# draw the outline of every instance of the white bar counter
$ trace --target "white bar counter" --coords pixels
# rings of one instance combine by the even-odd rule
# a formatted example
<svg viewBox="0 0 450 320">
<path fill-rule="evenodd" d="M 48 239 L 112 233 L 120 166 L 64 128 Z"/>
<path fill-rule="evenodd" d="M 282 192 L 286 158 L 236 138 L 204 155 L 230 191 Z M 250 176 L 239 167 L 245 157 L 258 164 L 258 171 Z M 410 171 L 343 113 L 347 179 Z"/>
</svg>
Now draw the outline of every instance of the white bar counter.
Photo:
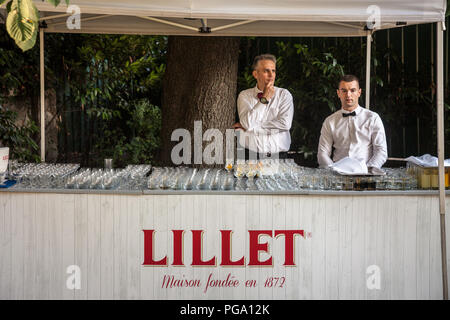
<svg viewBox="0 0 450 320">
<path fill-rule="evenodd" d="M 442 299 L 442 283 L 438 191 L 312 191 L 262 194 L 233 191 L 116 191 L 0 189 L 0 299 L 287 299 Z M 260 236 L 259 244 L 268 243 L 268 251 L 259 251 L 258 260 L 263 261 L 272 257 L 272 266 L 249 266 L 249 230 L 304 230 L 304 236 L 294 237 L 294 266 L 284 266 L 286 249 L 285 236 Z M 245 257 L 245 266 L 221 266 L 221 230 L 232 230 L 231 251 L 232 262 Z M 215 266 L 191 266 L 193 255 L 192 230 L 203 230 L 202 260 L 206 261 L 215 257 Z M 154 230 L 153 253 L 155 261 L 167 257 L 167 266 L 144 266 L 144 230 Z M 173 230 L 184 230 L 183 255 L 184 266 L 172 266 L 174 254 Z M 214 281 L 205 289 L 208 279 L 223 280 L 227 278 L 240 281 L 236 287 L 218 287 Z M 80 272 L 75 272 L 69 266 L 77 266 Z M 76 276 L 80 286 L 74 287 Z M 447 231 L 450 226 L 447 214 Z M 447 200 L 447 213 L 450 206 Z"/>
</svg>

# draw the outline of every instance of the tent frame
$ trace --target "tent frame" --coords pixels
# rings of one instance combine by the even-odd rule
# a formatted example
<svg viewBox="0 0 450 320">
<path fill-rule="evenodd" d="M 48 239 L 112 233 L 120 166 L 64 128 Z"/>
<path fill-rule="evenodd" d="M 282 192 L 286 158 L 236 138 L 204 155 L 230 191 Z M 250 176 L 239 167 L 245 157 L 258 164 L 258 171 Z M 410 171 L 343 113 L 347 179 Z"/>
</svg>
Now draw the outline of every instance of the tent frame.
<svg viewBox="0 0 450 320">
<path fill-rule="evenodd" d="M 438 155 L 439 177 L 439 207 L 440 219 L 441 241 L 441 254 L 443 282 L 443 296 L 444 300 L 448 300 L 447 258 L 446 245 L 445 220 L 445 178 L 444 155 L 445 138 L 444 135 L 444 78 L 443 73 L 444 69 L 443 44 L 443 33 L 445 29 L 445 24 L 441 22 L 436 23 L 437 42 L 436 46 L 437 62 L 436 66 L 437 78 L 437 125 Z"/>
<path fill-rule="evenodd" d="M 448 300 L 447 258 L 446 245 L 445 216 L 445 182 L 444 149 L 445 142 L 444 133 L 444 62 L 443 33 L 445 29 L 444 21 L 436 22 L 437 43 L 436 44 L 436 55 L 437 61 L 436 65 L 437 103 L 437 127 L 438 159 L 439 185 L 439 209 L 440 219 L 442 276 L 443 286 L 443 299 Z M 39 28 L 40 38 L 40 83 L 41 119 L 40 123 L 41 133 L 40 145 L 41 153 L 41 161 L 45 163 L 45 85 L 44 62 L 44 37 L 45 31 L 43 27 Z M 190 30 L 204 33 L 208 33 L 254 22 L 259 20 L 246 20 L 214 28 L 207 30 L 207 19 L 202 19 L 203 28 L 197 28 L 152 17 L 144 16 L 138 16 L 141 18 Z M 365 108 L 370 109 L 370 79 L 371 67 L 370 69 L 372 33 L 376 30 L 367 30 L 366 41 L 366 79 Z M 70 14 L 61 14 L 57 15 L 49 16 L 39 19 L 43 21 L 67 16 Z M 85 21 L 104 18 L 111 15 L 99 15 L 81 20 Z M 356 26 L 339 22 L 329 22 L 329 23 L 348 27 L 357 28 Z M 405 25 L 393 24 L 386 24 L 395 27 L 402 27 Z"/>
</svg>

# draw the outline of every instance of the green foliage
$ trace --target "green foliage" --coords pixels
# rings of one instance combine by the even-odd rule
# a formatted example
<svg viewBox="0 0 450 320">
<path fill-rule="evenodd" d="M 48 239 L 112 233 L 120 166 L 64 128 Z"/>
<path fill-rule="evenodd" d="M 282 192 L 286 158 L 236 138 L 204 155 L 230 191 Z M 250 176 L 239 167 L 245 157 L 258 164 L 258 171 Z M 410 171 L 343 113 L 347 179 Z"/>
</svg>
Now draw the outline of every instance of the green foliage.
<svg viewBox="0 0 450 320">
<path fill-rule="evenodd" d="M 36 162 L 40 161 L 40 157 L 37 154 L 38 146 L 30 137 L 38 131 L 37 126 L 32 122 L 26 125 L 20 126 L 16 125 L 17 113 L 4 109 L 0 104 L 0 145 L 6 146 L 10 148 L 10 158 L 25 162 Z"/>
<path fill-rule="evenodd" d="M 294 116 L 291 133 L 292 139 L 291 149 L 303 154 L 304 158 L 314 161 L 320 132 L 320 127 L 325 117 L 334 112 L 339 105 L 336 95 L 336 84 L 340 76 L 344 74 L 343 66 L 339 63 L 332 53 L 328 52 L 323 53 L 318 49 L 311 49 L 308 45 L 299 43 L 278 41 L 276 42 L 278 50 L 277 55 L 278 59 L 277 64 L 277 76 L 276 85 L 288 89 L 294 97 Z"/>
<path fill-rule="evenodd" d="M 57 103 L 57 112 L 55 120 L 60 131 L 58 142 L 59 161 L 77 161 L 86 166 L 101 166 L 105 157 L 116 157 L 116 164 L 143 161 L 147 162 L 153 159 L 159 145 L 157 131 L 161 124 L 160 117 L 153 115 L 161 104 L 161 83 L 165 68 L 166 37 L 53 34 L 46 34 L 46 84 L 46 88 L 52 88 L 56 91 Z M 38 117 L 39 85 L 39 48 L 23 52 L 19 49 L 4 31 L 0 29 L 0 102 L 28 101 L 30 106 L 29 115 Z M 146 122 L 139 121 L 137 106 L 146 105 Z M 149 136 L 150 141 L 141 141 Z M 143 125 L 141 129 L 136 126 Z"/>
<path fill-rule="evenodd" d="M 393 157 L 403 157 L 428 153 L 437 155 L 436 144 L 436 120 L 437 116 L 436 109 L 435 83 L 430 74 L 431 69 L 436 67 L 431 65 L 431 61 L 422 56 L 419 61 L 419 70 L 417 74 L 415 66 L 402 63 L 401 51 L 375 44 L 372 58 L 384 62 L 380 67 L 373 71 L 371 81 L 373 88 L 371 95 L 371 106 L 373 110 L 379 113 L 384 123 L 388 140 L 389 155 Z M 410 55 L 409 58 L 415 62 L 415 57 Z M 420 128 L 416 129 L 419 122 Z M 378 77 L 385 81 L 379 81 Z M 387 66 L 389 60 L 389 71 Z"/>
<path fill-rule="evenodd" d="M 248 66 L 238 75 L 238 86 L 241 88 L 250 88 L 255 86 L 256 84 L 256 79 L 253 77 L 251 68 L 252 67 Z"/>
<path fill-rule="evenodd" d="M 20 48 L 24 51 L 27 51 L 35 46 L 39 24 L 40 15 L 32 0 L 10 0 L 6 6 L 7 10 L 6 27 L 9 34 Z M 46 0 L 56 7 L 60 2 L 60 0 Z M 3 4 L 4 0 L 1 0 L 0 5 Z M 68 4 L 70 0 L 66 0 L 66 4 Z"/>
<path fill-rule="evenodd" d="M 38 79 L 39 69 L 38 50 L 30 50 L 26 52 L 22 52 L 15 44 L 3 28 L 0 33 L 0 104 L 11 103 L 18 101 L 25 102 L 31 106 L 33 98 L 39 93 L 39 83 Z M 3 108 L 0 112 L 1 121 L 0 139 L 4 145 L 10 147 L 10 151 L 11 157 L 23 161 L 41 161 L 38 152 L 39 148 L 33 139 L 37 134 L 39 130 L 33 121 L 23 126 L 17 125 L 14 122 L 17 117 L 16 113 Z"/>
<path fill-rule="evenodd" d="M 160 145 L 161 113 L 160 108 L 152 105 L 146 100 L 142 99 L 135 104 L 130 110 L 130 119 L 126 121 L 125 130 L 121 127 L 115 128 L 111 125 L 109 121 L 103 123 L 102 135 L 96 142 L 95 149 L 101 152 L 102 156 L 100 160 L 104 157 L 112 157 L 116 166 L 124 166 L 128 164 L 153 163 L 154 157 L 154 151 L 158 149 Z M 110 120 L 114 123 L 114 118 Z"/>
<path fill-rule="evenodd" d="M 47 0 L 48 2 L 52 4 L 56 7 L 58 6 L 61 1 L 62 0 Z M 69 4 L 69 0 L 65 0 L 65 3 L 68 5 Z"/>
<path fill-rule="evenodd" d="M 30 50 L 26 52 L 22 52 L 14 43 L 5 31 L 0 29 L 0 98 L 6 99 L 6 97 L 10 94 L 15 97 L 31 97 L 35 92 L 39 92 L 39 50 Z"/>
<path fill-rule="evenodd" d="M 86 143 L 90 156 L 81 161 L 86 165 L 101 165 L 104 157 L 113 157 L 116 165 L 124 165 L 128 163 L 148 162 L 153 159 L 159 145 L 159 132 L 161 124 L 160 108 L 161 84 L 165 69 L 165 53 L 167 41 L 165 37 L 83 35 L 79 37 L 77 50 L 73 53 L 68 53 L 65 58 L 66 82 L 69 87 L 71 104 L 88 115 L 87 126 L 96 128 L 86 134 L 90 143 Z"/>
</svg>

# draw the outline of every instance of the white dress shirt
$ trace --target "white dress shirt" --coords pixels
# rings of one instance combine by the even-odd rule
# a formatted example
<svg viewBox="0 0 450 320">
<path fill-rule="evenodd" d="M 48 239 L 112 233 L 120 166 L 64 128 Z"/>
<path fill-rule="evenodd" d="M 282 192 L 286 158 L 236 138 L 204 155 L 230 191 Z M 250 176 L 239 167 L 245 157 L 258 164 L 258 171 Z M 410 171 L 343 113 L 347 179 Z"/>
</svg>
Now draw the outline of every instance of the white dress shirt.
<svg viewBox="0 0 450 320">
<path fill-rule="evenodd" d="M 377 113 L 358 106 L 355 110 L 356 116 L 351 116 L 343 117 L 343 113 L 350 113 L 342 109 L 327 117 L 322 126 L 318 149 L 318 160 L 320 167 L 325 167 L 345 157 L 348 157 L 365 161 L 368 167 L 375 167 L 380 168 L 387 161 L 387 148 L 384 127 L 381 119 Z M 333 161 L 330 157 L 334 146 L 334 150 Z"/>
<path fill-rule="evenodd" d="M 254 88 L 248 89 L 241 92 L 238 97 L 237 104 L 240 122 L 245 131 L 240 130 L 239 143 L 246 148 L 252 151 L 263 153 L 268 152 L 275 153 L 288 151 L 290 147 L 291 139 L 289 131 L 291 127 L 294 111 L 292 94 L 287 90 L 282 88 L 274 87 L 275 91 L 274 96 L 270 99 L 268 104 L 264 104 L 260 102 L 257 96 L 260 91 L 256 85 Z"/>
</svg>

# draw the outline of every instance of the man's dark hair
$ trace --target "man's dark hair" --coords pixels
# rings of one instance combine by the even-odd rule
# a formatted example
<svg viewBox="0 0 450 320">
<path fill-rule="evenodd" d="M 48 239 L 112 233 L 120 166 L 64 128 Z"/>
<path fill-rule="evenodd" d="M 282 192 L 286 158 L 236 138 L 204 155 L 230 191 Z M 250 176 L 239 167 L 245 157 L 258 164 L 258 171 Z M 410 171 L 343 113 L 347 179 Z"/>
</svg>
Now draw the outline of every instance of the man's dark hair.
<svg viewBox="0 0 450 320">
<path fill-rule="evenodd" d="M 343 75 L 340 79 L 337 84 L 337 87 L 339 90 L 339 86 L 342 81 L 346 82 L 350 82 L 355 81 L 358 83 L 358 88 L 359 86 L 359 79 L 355 75 L 347 74 L 348 75 Z"/>
<path fill-rule="evenodd" d="M 270 60 L 274 62 L 276 65 L 276 57 L 274 55 L 270 54 L 263 54 L 255 57 L 252 66 L 252 70 L 255 70 L 257 65 L 260 60 Z"/>
</svg>

